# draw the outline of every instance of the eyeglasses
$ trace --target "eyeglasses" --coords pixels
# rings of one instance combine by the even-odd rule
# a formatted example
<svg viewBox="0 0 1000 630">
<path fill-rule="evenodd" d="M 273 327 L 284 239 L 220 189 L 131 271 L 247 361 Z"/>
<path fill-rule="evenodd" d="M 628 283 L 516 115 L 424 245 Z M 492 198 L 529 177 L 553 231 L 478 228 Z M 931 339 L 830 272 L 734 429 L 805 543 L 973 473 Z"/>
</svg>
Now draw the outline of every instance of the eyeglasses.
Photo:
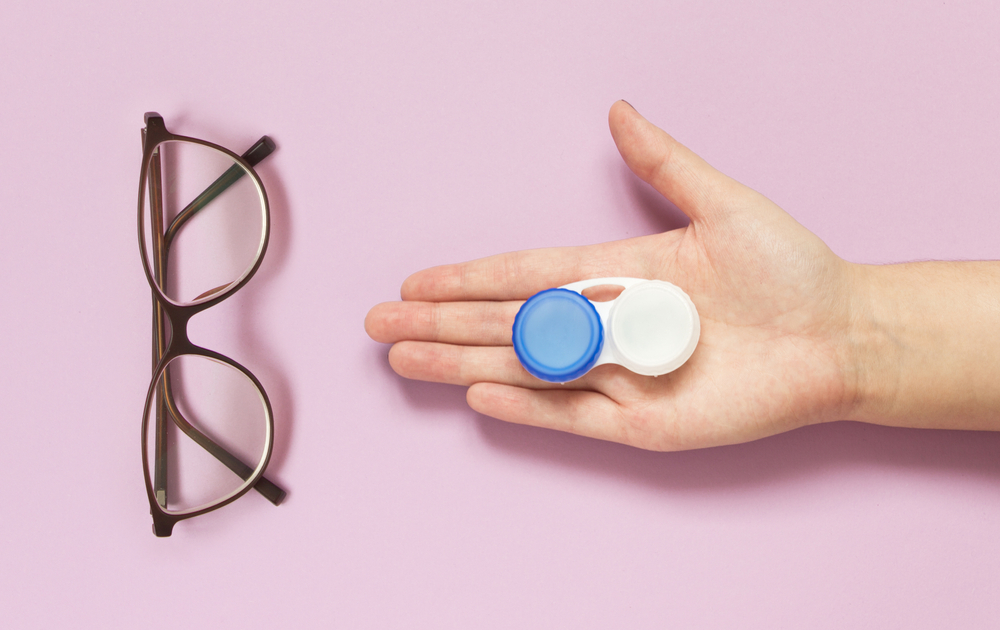
<svg viewBox="0 0 1000 630">
<path fill-rule="evenodd" d="M 138 237 L 143 266 L 153 297 L 152 376 L 146 399 L 142 425 L 142 461 L 155 536 L 170 536 L 175 523 L 225 506 L 253 488 L 277 506 L 287 493 L 263 476 L 273 445 L 273 413 L 266 392 L 254 374 L 231 358 L 192 343 L 187 335 L 190 318 L 230 297 L 250 280 L 261 264 L 269 240 L 269 208 L 264 186 L 252 167 L 272 152 L 276 145 L 265 135 L 241 157 L 217 144 L 169 133 L 160 114 L 146 113 L 143 134 L 143 152 L 138 201 Z"/>
</svg>

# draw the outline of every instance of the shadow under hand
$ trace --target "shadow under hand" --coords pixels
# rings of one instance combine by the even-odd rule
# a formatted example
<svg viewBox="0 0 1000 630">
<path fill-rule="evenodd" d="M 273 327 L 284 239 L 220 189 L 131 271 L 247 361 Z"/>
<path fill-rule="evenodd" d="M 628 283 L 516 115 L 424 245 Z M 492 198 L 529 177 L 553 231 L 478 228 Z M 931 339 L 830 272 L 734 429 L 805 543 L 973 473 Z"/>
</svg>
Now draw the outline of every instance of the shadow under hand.
<svg viewBox="0 0 1000 630">
<path fill-rule="evenodd" d="M 629 234 L 633 236 L 660 233 L 684 227 L 690 223 L 688 217 L 671 202 L 650 186 L 637 177 L 619 158 L 611 166 L 611 179 L 617 194 L 624 199 L 622 213 L 638 226 L 640 234 Z"/>
<path fill-rule="evenodd" d="M 408 403 L 415 409 L 435 411 L 446 413 L 460 413 L 464 411 L 472 412 L 467 405 L 465 396 L 467 388 L 462 386 L 412 380 L 397 375 L 390 366 L 383 346 L 377 351 L 378 355 L 373 360 L 377 362 L 385 377 L 387 382 L 395 381 L 404 395 Z"/>
<path fill-rule="evenodd" d="M 673 493 L 700 492 L 727 492 L 794 483 L 805 479 L 851 471 L 891 468 L 923 471 L 927 473 L 979 477 L 994 483 L 1000 481 L 1000 463 L 995 455 L 1000 445 L 1000 435 L 990 433 L 901 429 L 849 422 L 812 426 L 744 444 L 670 453 L 653 452 L 547 430 L 509 424 L 480 415 L 478 421 L 480 430 L 489 443 L 517 457 L 532 460 L 545 460 L 597 476 L 618 478 L 626 482 Z"/>
</svg>

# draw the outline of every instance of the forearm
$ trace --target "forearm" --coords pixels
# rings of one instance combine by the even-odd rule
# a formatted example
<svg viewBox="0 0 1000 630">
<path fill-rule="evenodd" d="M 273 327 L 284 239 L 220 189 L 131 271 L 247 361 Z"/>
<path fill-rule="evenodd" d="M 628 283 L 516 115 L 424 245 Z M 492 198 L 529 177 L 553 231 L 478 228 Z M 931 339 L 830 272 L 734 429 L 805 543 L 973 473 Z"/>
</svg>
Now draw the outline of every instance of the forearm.
<svg viewBox="0 0 1000 630">
<path fill-rule="evenodd" d="M 857 291 L 847 355 L 853 357 L 849 372 L 857 388 L 852 419 L 887 425 L 933 428 L 1000 430 L 1000 262 L 925 262 L 883 266 L 855 265 Z"/>
</svg>

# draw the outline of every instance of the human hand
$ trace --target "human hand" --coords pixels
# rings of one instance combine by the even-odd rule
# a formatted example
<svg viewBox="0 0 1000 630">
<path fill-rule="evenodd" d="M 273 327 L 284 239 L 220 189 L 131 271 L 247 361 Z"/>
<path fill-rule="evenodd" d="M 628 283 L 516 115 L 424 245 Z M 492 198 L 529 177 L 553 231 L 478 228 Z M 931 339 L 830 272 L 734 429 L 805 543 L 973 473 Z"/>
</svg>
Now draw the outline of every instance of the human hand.
<svg viewBox="0 0 1000 630">
<path fill-rule="evenodd" d="M 469 386 L 467 401 L 478 412 L 507 421 L 545 427 L 656 450 L 679 450 L 747 441 L 814 423 L 850 416 L 858 390 L 854 352 L 846 334 L 852 323 L 857 271 L 770 200 L 720 173 L 620 100 L 610 110 L 611 135 L 628 167 L 691 218 L 688 226 L 660 234 L 589 246 L 522 251 L 424 270 L 407 278 L 401 289 L 402 302 L 382 303 L 371 309 L 364 324 L 369 335 L 377 341 L 394 344 L 388 355 L 395 372 L 408 378 Z M 520 365 L 511 346 L 511 326 L 521 303 L 538 291 L 589 278 L 618 276 L 665 280 L 684 288 L 697 307 L 701 320 L 701 340 L 691 359 L 676 371 L 659 377 L 640 376 L 616 365 L 602 365 L 566 385 L 547 383 L 530 376 Z"/>
</svg>

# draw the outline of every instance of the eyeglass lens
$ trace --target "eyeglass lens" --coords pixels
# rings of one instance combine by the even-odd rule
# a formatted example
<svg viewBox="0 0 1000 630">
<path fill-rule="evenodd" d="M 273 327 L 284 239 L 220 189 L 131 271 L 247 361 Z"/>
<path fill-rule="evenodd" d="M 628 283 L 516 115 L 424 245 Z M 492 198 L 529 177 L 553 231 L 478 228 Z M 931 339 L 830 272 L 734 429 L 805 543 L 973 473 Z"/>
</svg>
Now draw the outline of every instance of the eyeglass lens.
<svg viewBox="0 0 1000 630">
<path fill-rule="evenodd" d="M 264 218 L 263 201 L 252 177 L 248 176 L 245 167 L 221 151 L 194 142 L 168 141 L 160 144 L 147 167 L 148 171 L 146 195 L 151 212 L 145 227 L 146 251 L 156 282 L 167 298 L 176 304 L 187 305 L 207 300 L 238 282 L 249 272 L 262 253 L 264 241 Z M 157 242 L 156 233 L 163 234 L 162 248 Z M 162 198 L 158 204 L 153 197 L 159 190 Z M 162 216 L 157 216 L 157 208 L 162 208 Z"/>
<path fill-rule="evenodd" d="M 197 355 L 183 355 L 172 360 L 158 381 L 150 411 L 145 445 L 149 461 L 157 463 L 150 469 L 151 481 L 158 502 L 165 511 L 175 513 L 199 509 L 224 500 L 244 487 L 245 481 L 265 456 L 268 444 L 268 423 L 267 410 L 255 385 L 242 372 L 227 364 Z"/>
</svg>

